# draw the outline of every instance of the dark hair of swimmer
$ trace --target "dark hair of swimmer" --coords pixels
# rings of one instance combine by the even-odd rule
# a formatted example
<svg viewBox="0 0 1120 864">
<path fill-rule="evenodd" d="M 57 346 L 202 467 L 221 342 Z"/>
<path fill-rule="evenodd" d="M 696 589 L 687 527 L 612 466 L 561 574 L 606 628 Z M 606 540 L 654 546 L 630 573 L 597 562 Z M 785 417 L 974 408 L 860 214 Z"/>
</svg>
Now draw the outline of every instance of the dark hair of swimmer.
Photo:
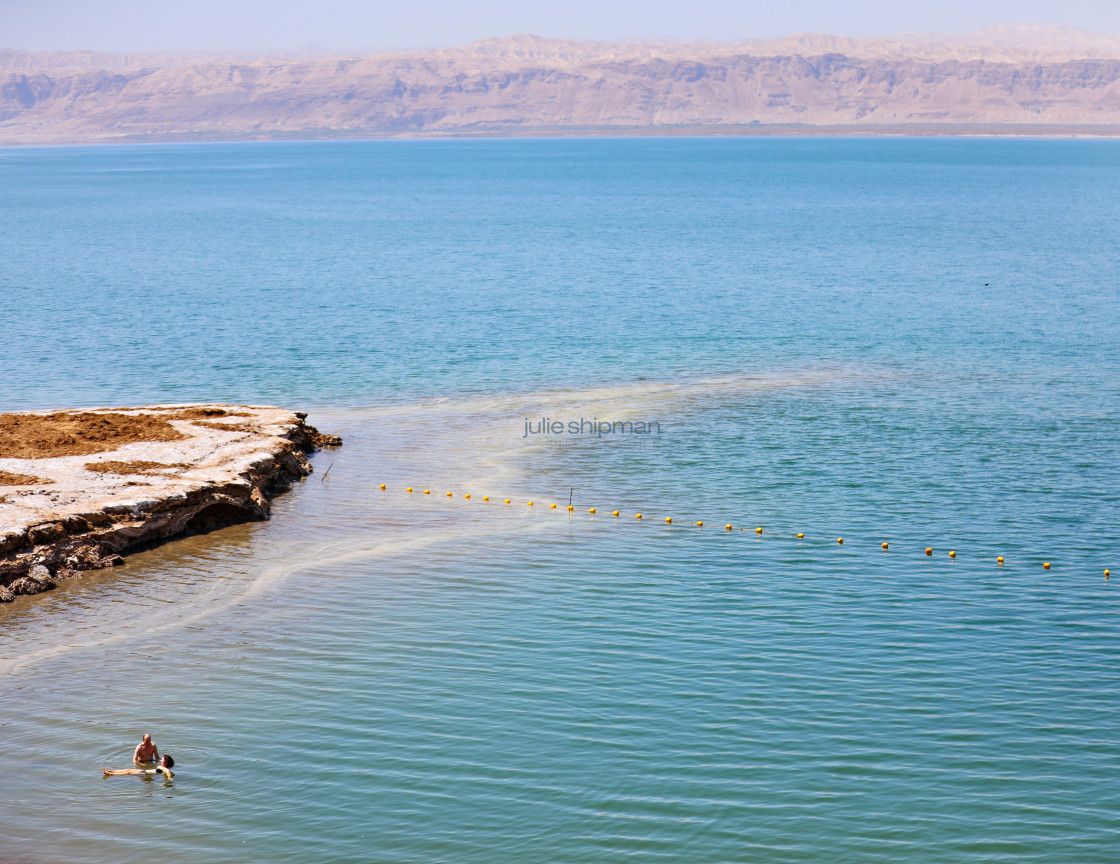
<svg viewBox="0 0 1120 864">
<path fill-rule="evenodd" d="M 169 769 L 174 767 L 174 762 L 173 758 L 169 755 L 165 754 L 162 758 L 161 762 L 161 766 Z"/>
</svg>

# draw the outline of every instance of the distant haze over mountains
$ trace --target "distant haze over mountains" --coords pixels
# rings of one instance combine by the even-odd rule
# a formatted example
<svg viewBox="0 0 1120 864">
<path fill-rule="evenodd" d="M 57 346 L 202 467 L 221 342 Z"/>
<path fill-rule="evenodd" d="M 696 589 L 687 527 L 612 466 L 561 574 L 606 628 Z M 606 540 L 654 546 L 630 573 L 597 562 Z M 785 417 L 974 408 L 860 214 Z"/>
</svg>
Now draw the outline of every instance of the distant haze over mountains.
<svg viewBox="0 0 1120 864">
<path fill-rule="evenodd" d="M 100 54 L 91 52 L 32 53 L 0 50 L 0 143 L 57 143 L 116 140 L 169 140 L 418 135 L 719 131 L 764 131 L 771 125 L 811 132 L 824 129 L 958 131 L 1075 127 L 1120 133 L 1120 37 L 1076 29 L 1020 25 L 957 35 L 900 34 L 886 39 L 860 39 L 808 34 L 744 43 L 678 42 L 602 43 L 520 36 L 482 40 L 463 47 L 353 56 L 327 51 L 263 55 L 253 52 Z"/>
</svg>

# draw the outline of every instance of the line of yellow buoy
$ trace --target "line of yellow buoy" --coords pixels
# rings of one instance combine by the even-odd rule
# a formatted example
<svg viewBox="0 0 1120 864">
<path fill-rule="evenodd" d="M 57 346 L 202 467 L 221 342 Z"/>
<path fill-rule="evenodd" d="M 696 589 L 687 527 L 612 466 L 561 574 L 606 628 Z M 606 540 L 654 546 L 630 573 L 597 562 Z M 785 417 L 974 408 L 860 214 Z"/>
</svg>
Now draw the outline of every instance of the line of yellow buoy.
<svg viewBox="0 0 1120 864">
<path fill-rule="evenodd" d="M 691 525 L 702 528 L 705 524 L 702 520 L 691 523 L 675 523 L 682 525 Z M 932 547 L 925 547 L 924 552 L 927 557 L 932 557 L 934 551 Z M 999 566 L 1003 566 L 1005 562 L 1004 556 L 998 556 L 995 563 Z M 948 550 L 948 558 L 955 560 L 957 556 L 956 550 Z M 756 535 L 761 536 L 764 532 L 763 526 L 759 526 L 754 529 Z M 889 545 L 888 541 L 883 541 L 880 548 L 884 551 L 888 551 Z M 667 516 L 664 521 L 668 525 L 674 525 L 673 517 Z M 802 531 L 793 536 L 798 540 L 802 540 L 806 537 Z M 1110 569 L 1105 568 L 1104 573 L 1105 580 L 1109 580 L 1111 574 Z M 726 523 L 725 531 L 733 531 L 735 526 L 731 523 Z M 1044 570 L 1050 571 L 1051 563 L 1047 561 L 1042 564 Z M 587 512 L 592 515 L 597 514 L 597 508 L 591 506 Z M 841 546 L 845 544 L 844 537 L 838 537 L 836 543 Z M 643 520 L 643 513 L 635 513 L 635 519 L 639 521 Z M 387 484 L 383 483 L 378 485 L 381 491 L 387 491 Z M 614 517 L 620 517 L 620 510 L 614 510 L 610 513 Z M 567 505 L 567 512 L 572 513 L 575 509 L 574 505 Z M 558 505 L 552 502 L 548 508 L 554 510 L 558 509 Z M 484 502 L 489 502 L 490 498 L 487 494 L 480 499 Z M 454 492 L 446 492 L 446 498 L 454 498 Z M 511 498 L 504 498 L 503 503 L 507 505 L 511 504 Z M 471 493 L 464 493 L 463 497 L 467 500 L 471 499 Z M 534 501 L 530 500 L 526 502 L 528 507 L 534 507 Z M 413 487 L 406 487 L 405 492 L 410 493 L 414 492 Z M 430 489 L 425 489 L 422 494 L 431 495 Z M 776 534 L 775 537 L 789 536 Z M 738 529 L 742 531 L 747 529 Z"/>
</svg>

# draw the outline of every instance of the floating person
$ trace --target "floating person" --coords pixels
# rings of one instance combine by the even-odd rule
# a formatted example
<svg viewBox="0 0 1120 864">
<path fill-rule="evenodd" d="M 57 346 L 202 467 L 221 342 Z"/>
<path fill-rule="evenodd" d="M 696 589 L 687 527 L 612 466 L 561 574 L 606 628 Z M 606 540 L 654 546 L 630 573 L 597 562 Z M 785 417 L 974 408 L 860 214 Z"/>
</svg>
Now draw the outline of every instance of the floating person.
<svg viewBox="0 0 1120 864">
<path fill-rule="evenodd" d="M 133 758 L 133 762 L 137 764 L 153 763 L 159 760 L 160 758 L 157 746 L 152 742 L 150 734 L 144 734 L 141 743 L 136 747 Z"/>
<path fill-rule="evenodd" d="M 158 774 L 162 774 L 169 779 L 174 776 L 170 769 L 174 767 L 174 759 L 169 755 L 164 755 L 161 760 L 159 765 L 154 768 L 144 769 L 139 768 L 121 769 L 103 769 L 103 776 L 140 775 L 146 775 L 153 776 Z"/>
</svg>

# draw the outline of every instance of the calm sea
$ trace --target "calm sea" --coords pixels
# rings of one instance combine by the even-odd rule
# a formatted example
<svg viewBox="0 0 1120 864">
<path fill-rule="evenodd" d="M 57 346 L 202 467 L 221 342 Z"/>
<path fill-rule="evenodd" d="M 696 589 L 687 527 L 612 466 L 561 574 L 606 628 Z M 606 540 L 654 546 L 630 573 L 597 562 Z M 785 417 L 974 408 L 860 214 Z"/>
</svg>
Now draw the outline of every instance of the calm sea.
<svg viewBox="0 0 1120 864">
<path fill-rule="evenodd" d="M 7 409 L 207 401 L 288 405 L 347 442 L 314 458 L 317 473 L 277 501 L 274 520 L 173 543 L 41 597 L 0 606 L 0 862 L 355 862 L 476 864 L 588 862 L 1114 862 L 1120 854 L 1120 575 L 1120 483 L 1120 143 L 1111 141 L 677 139 L 262 143 L 0 150 L 0 407 Z M 125 766 L 144 731 L 180 763 L 173 783 L 100 777 L 100 766 Z M 592 435 L 580 421 L 640 424 Z"/>
</svg>

